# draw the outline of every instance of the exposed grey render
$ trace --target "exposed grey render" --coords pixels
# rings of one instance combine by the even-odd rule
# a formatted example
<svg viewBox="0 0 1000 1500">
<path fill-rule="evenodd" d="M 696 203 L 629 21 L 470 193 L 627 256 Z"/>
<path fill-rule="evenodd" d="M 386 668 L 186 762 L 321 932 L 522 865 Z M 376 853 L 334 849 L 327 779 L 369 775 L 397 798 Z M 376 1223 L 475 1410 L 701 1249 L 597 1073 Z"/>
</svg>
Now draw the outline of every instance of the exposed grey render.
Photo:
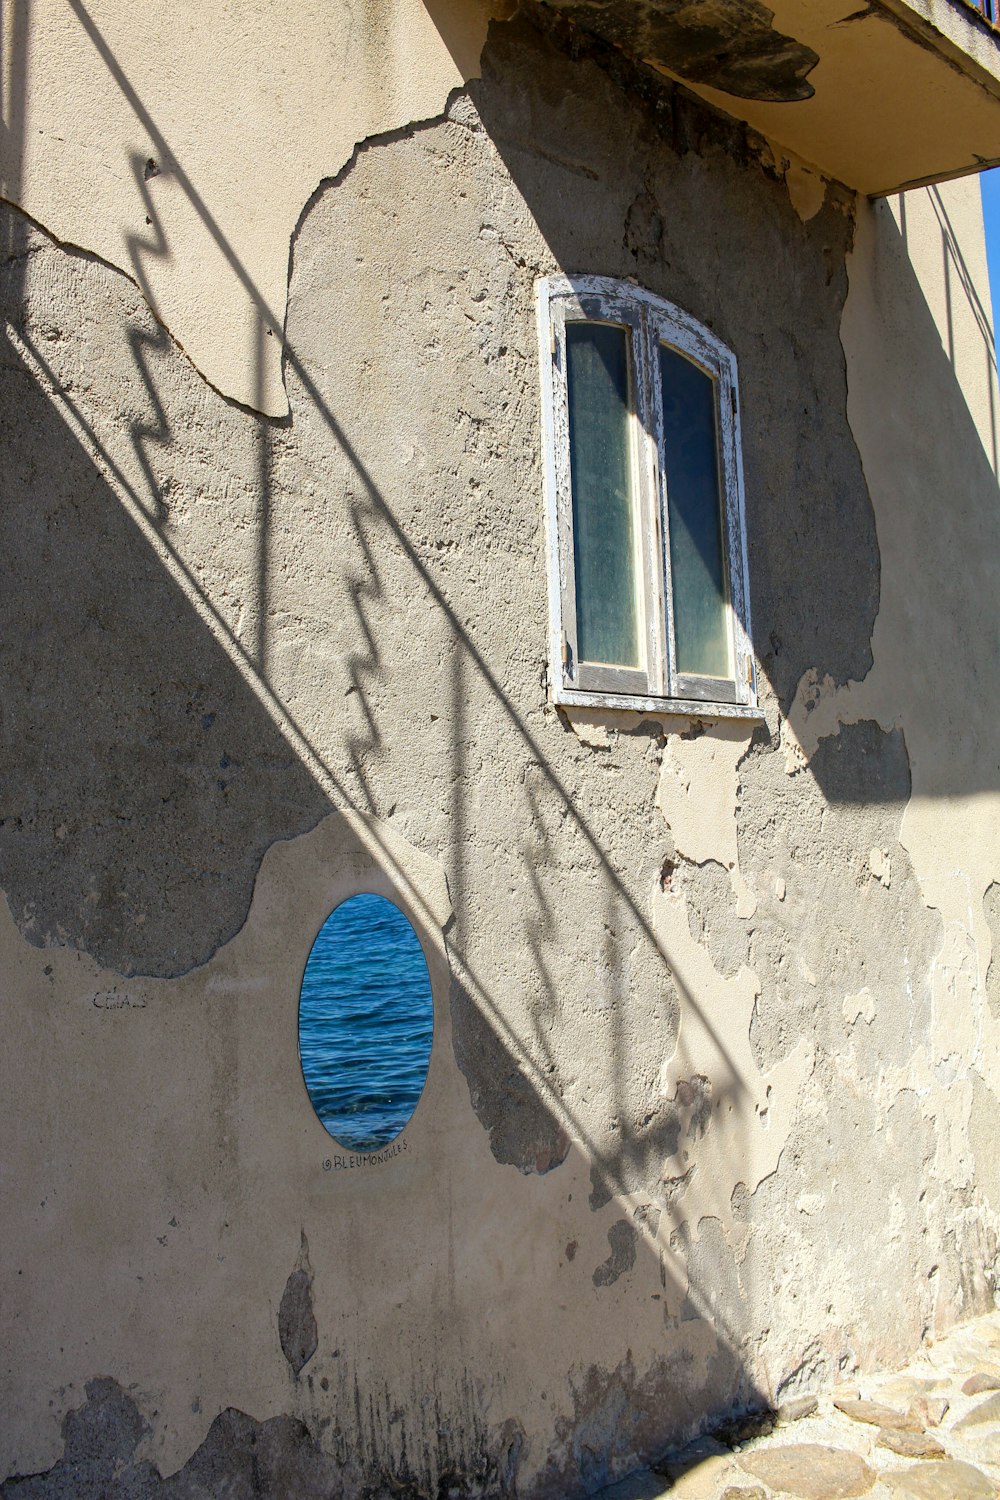
<svg viewBox="0 0 1000 1500">
<path fill-rule="evenodd" d="M 858 204 L 834 183 L 805 222 L 763 142 L 560 18 L 530 4 L 491 31 L 481 75 L 436 118 L 366 143 L 306 207 L 292 247 L 285 370 L 291 417 L 268 421 L 220 397 L 201 378 L 125 277 L 6 208 L 0 538 L 3 952 L 11 980 L 8 1099 L 36 1145 L 17 1156 L 22 1228 L 6 1253 L 8 1387 L 18 1392 L 4 1497 L 382 1496 L 560 1496 L 587 1493 L 732 1411 L 765 1404 L 916 1341 L 945 1294 L 954 1313 L 986 1305 L 996 1253 L 992 1090 L 966 1070 L 979 1187 L 952 1168 L 907 1070 L 934 1025 L 934 967 L 946 936 L 899 835 L 915 778 L 904 731 L 866 716 L 822 738 L 806 769 L 790 775 L 785 726 L 807 672 L 833 694 L 870 673 L 881 580 L 875 511 L 851 425 L 842 326 Z M 706 721 L 633 716 L 596 723 L 555 710 L 546 692 L 547 606 L 533 282 L 558 270 L 634 279 L 711 328 L 739 359 L 753 642 L 766 721 L 743 735 Z M 293 1059 L 298 978 L 319 922 L 350 885 L 401 893 L 435 953 L 436 1055 L 403 1157 L 368 1173 L 332 1171 Z M 701 856 L 674 814 L 698 756 L 732 792 L 732 851 Z M 917 295 L 889 208 L 863 211 L 897 306 Z M 967 504 L 996 489 L 985 454 L 974 449 Z M 728 1018 L 711 1065 L 712 1015 Z"/>
</svg>

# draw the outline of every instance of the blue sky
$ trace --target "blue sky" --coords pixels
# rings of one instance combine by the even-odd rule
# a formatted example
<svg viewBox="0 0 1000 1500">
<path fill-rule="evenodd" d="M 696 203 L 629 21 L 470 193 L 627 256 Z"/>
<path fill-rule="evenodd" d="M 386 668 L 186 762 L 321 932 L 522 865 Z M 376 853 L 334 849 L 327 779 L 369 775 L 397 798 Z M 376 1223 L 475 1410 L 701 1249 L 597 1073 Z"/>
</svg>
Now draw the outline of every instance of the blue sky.
<svg viewBox="0 0 1000 1500">
<path fill-rule="evenodd" d="M 980 174 L 981 183 L 990 285 L 994 322 L 1000 317 L 1000 167 Z"/>
</svg>

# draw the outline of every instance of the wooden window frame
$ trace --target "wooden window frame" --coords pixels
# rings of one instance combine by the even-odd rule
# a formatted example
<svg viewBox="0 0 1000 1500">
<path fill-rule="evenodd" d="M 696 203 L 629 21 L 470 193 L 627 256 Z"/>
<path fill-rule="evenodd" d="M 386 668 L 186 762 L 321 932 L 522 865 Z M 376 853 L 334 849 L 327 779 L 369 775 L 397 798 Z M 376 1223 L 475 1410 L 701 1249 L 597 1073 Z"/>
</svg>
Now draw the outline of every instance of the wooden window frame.
<svg viewBox="0 0 1000 1500">
<path fill-rule="evenodd" d="M 536 284 L 542 387 L 542 416 L 549 574 L 551 691 L 557 704 L 728 717 L 759 717 L 751 639 L 737 369 L 734 354 L 705 327 L 672 304 L 631 283 L 597 276 L 543 277 Z M 629 329 L 632 448 L 636 513 L 633 519 L 644 663 L 639 669 L 578 662 L 576 647 L 576 596 L 565 329 L 568 321 L 605 322 Z M 664 478 L 662 401 L 660 389 L 658 348 L 661 342 L 689 359 L 712 379 L 716 390 L 716 417 L 732 675 L 729 679 L 678 674 L 671 604 L 669 524 Z"/>
</svg>

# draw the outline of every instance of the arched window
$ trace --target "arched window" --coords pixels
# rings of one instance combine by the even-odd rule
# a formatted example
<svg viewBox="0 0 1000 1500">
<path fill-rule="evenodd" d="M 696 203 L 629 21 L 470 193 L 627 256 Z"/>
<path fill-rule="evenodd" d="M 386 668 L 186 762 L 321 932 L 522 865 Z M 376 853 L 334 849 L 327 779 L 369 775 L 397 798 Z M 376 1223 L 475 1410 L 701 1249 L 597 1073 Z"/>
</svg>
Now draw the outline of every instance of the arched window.
<svg viewBox="0 0 1000 1500">
<path fill-rule="evenodd" d="M 744 529 L 736 362 L 731 352 L 708 330 L 672 305 L 635 286 L 599 277 L 553 277 L 538 283 L 549 530 L 553 689 L 556 702 L 695 711 L 708 705 L 721 714 L 743 714 L 756 710 Z"/>
</svg>

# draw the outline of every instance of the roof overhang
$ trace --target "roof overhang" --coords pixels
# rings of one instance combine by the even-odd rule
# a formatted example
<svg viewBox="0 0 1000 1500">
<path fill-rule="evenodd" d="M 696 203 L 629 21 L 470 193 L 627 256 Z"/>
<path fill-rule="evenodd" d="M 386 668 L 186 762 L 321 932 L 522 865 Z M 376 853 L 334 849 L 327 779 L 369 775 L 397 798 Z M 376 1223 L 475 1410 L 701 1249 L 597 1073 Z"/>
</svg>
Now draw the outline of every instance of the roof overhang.
<svg viewBox="0 0 1000 1500">
<path fill-rule="evenodd" d="M 774 0 L 770 7 L 757 0 L 547 0 L 583 28 L 619 46 L 637 60 L 683 82 L 689 89 L 819 170 L 866 194 L 879 195 L 1000 165 L 1000 34 L 970 0 Z"/>
</svg>

